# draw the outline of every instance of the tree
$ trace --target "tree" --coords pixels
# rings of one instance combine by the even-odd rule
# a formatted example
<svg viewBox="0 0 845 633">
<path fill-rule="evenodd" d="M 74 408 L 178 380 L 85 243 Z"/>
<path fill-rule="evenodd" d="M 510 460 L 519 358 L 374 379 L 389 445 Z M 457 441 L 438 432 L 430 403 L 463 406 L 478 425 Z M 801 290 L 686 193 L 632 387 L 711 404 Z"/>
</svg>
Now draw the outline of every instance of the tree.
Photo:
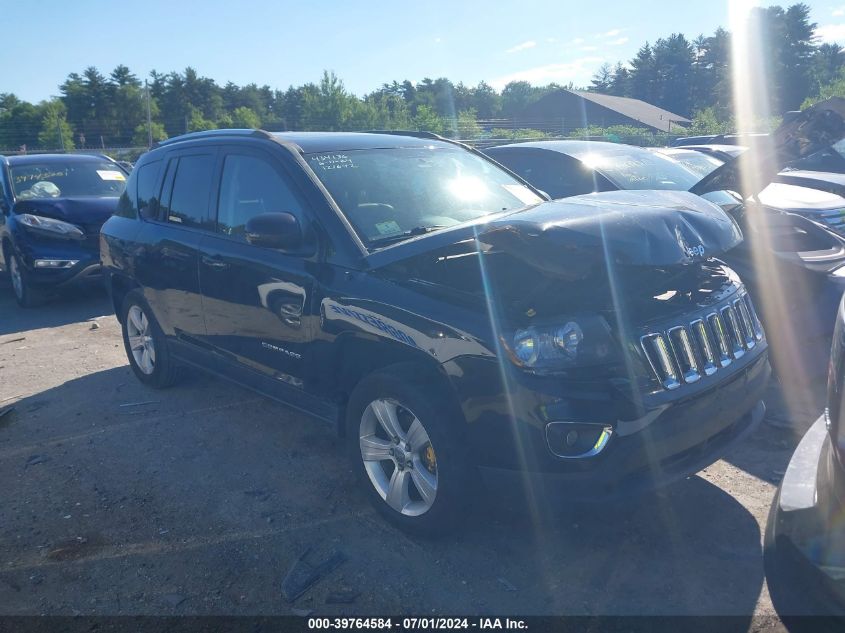
<svg viewBox="0 0 845 633">
<path fill-rule="evenodd" d="M 607 93 L 616 96 L 630 96 L 631 92 L 631 88 L 630 84 L 631 80 L 629 69 L 620 62 L 614 68 L 607 91 Z"/>
<path fill-rule="evenodd" d="M 248 107 L 243 106 L 235 109 L 232 114 L 232 127 L 239 128 L 257 129 L 261 127 L 261 121 L 258 114 Z"/>
<path fill-rule="evenodd" d="M 131 143 L 135 147 L 144 147 L 148 146 L 149 136 L 148 128 L 145 122 L 135 127 Z M 168 139 L 164 125 L 154 120 L 151 127 L 152 137 L 153 143 Z"/>
<path fill-rule="evenodd" d="M 600 66 L 597 72 L 593 75 L 589 89 L 591 91 L 603 94 L 609 94 L 612 86 L 614 76 L 614 72 L 610 64 L 605 63 Z"/>
<path fill-rule="evenodd" d="M 47 102 L 42 102 L 39 108 L 42 112 L 41 129 L 37 137 L 38 144 L 41 148 L 70 150 L 74 148 L 73 131 L 66 119 L 66 110 L 64 104 L 58 99 Z"/>
<path fill-rule="evenodd" d="M 469 109 L 460 112 L 457 117 L 456 126 L 457 137 L 462 140 L 478 139 L 482 134 L 482 130 L 477 121 L 477 112 L 473 109 Z"/>
<path fill-rule="evenodd" d="M 481 80 L 475 87 L 470 90 L 471 102 L 467 108 L 462 106 L 461 110 L 472 109 L 476 112 L 477 117 L 484 119 L 491 119 L 499 114 L 500 108 L 500 98 L 498 94 L 490 85 Z"/>
<path fill-rule="evenodd" d="M 651 103 L 655 101 L 657 77 L 657 70 L 655 66 L 655 61 L 652 49 L 648 42 L 639 49 L 635 58 L 631 61 L 630 82 L 630 96 Z"/>
<path fill-rule="evenodd" d="M 417 112 L 413 119 L 413 125 L 414 129 L 422 131 L 427 131 L 439 134 L 443 133 L 445 128 L 445 123 L 442 118 L 438 116 L 431 106 L 421 105 L 417 107 Z"/>
<path fill-rule="evenodd" d="M 673 34 L 666 38 L 662 38 L 657 41 L 652 51 L 652 61 L 654 69 L 653 85 L 654 99 L 653 103 L 671 112 L 689 116 L 691 109 L 692 73 L 694 58 L 693 48 L 685 37 L 681 34 Z"/>
<path fill-rule="evenodd" d="M 520 116 L 528 105 L 536 100 L 538 89 L 534 88 L 528 81 L 512 81 L 505 85 L 501 94 L 501 115 L 508 118 L 514 118 Z"/>
<path fill-rule="evenodd" d="M 845 64 L 845 52 L 838 44 L 832 43 L 823 43 L 816 51 L 813 57 L 813 69 L 812 73 L 814 86 L 812 92 L 814 94 L 818 94 L 822 87 L 827 85 L 835 81 Z"/>
</svg>

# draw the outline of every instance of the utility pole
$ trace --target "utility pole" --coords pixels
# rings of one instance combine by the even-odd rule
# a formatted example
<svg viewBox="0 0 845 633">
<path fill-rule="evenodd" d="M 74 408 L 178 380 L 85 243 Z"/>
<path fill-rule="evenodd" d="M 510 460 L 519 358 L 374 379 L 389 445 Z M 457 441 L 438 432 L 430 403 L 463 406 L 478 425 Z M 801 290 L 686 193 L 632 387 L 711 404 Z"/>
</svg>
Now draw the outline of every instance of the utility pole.
<svg viewBox="0 0 845 633">
<path fill-rule="evenodd" d="M 151 116 L 150 93 L 149 86 L 147 80 L 145 79 L 146 107 L 147 120 L 148 136 L 148 148 L 151 148 L 153 141 L 151 123 Z"/>
<path fill-rule="evenodd" d="M 57 131 L 59 138 L 62 152 L 65 152 L 65 147 L 59 116 L 57 112 L 55 114 L 55 119 Z"/>
</svg>

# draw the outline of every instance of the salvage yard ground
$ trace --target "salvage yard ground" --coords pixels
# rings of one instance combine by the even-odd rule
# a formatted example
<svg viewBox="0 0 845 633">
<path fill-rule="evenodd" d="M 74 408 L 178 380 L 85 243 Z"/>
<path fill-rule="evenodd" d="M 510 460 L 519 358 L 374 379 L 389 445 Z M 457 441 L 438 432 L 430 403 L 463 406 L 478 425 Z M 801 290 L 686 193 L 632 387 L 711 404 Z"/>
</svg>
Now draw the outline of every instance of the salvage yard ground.
<svg viewBox="0 0 845 633">
<path fill-rule="evenodd" d="M 763 573 L 762 537 L 774 491 L 799 437 L 820 412 L 822 394 L 791 421 L 794 431 L 768 422 L 722 462 L 623 513 L 567 508 L 536 521 L 503 510 L 487 499 L 460 534 L 439 542 L 413 539 L 382 522 L 353 484 L 340 444 L 327 427 L 237 386 L 193 372 L 171 390 L 158 392 L 143 387 L 130 372 L 108 299 L 97 290 L 29 311 L 17 308 L 5 283 L 0 288 L 0 409 L 14 407 L 0 422 L 0 614 L 274 614 L 314 612 L 322 614 L 428 613 L 527 614 L 770 614 L 774 612 Z M 339 550 L 347 559 L 291 604 L 282 599 L 281 582 L 295 561 L 309 548 L 308 560 L 317 563 Z"/>
</svg>

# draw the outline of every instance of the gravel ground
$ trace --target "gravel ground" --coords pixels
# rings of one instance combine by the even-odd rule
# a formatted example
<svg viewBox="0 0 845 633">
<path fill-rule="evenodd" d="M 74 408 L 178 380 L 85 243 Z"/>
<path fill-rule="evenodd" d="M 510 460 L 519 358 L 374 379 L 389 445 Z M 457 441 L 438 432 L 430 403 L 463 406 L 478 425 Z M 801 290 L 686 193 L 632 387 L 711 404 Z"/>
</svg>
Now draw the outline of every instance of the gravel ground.
<svg viewBox="0 0 845 633">
<path fill-rule="evenodd" d="M 131 375 L 108 300 L 97 291 L 59 299 L 37 310 L 19 310 L 5 285 L 0 288 L 0 407 L 15 406 L 0 423 L 0 614 L 281 614 L 311 610 L 322 614 L 427 613 L 518 614 L 723 614 L 750 617 L 774 613 L 765 582 L 761 541 L 773 495 L 798 438 L 820 412 L 822 394 L 807 395 L 790 415 L 775 415 L 748 441 L 709 469 L 624 511 L 587 512 L 582 508 L 562 509 L 552 518 L 533 519 L 501 511 L 487 499 L 459 535 L 435 542 L 410 538 L 381 521 L 351 482 L 340 443 L 325 426 L 237 386 L 195 373 L 174 388 L 159 392 L 145 388 Z M 346 561 L 290 605 L 281 596 L 281 581 L 294 562 L 310 547 L 307 559 L 317 564 L 337 549 Z M 782 628 L 769 620 L 768 630 Z"/>
</svg>

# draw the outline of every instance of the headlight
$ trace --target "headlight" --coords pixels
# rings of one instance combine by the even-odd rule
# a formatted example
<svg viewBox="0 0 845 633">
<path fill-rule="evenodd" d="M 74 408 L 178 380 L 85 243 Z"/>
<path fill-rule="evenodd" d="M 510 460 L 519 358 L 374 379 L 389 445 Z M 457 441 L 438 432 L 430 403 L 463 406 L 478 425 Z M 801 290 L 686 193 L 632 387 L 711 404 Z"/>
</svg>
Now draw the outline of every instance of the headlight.
<svg viewBox="0 0 845 633">
<path fill-rule="evenodd" d="M 540 370 L 560 370 L 583 366 L 599 365 L 611 361 L 616 348 L 607 323 L 602 317 L 582 317 L 575 319 L 562 319 L 560 324 L 528 327 L 516 330 L 511 340 L 506 346 L 512 361 L 519 366 Z"/>
<path fill-rule="evenodd" d="M 16 216 L 18 221 L 27 227 L 74 239 L 80 239 L 84 238 L 84 232 L 78 227 L 69 223 L 51 218 L 29 214 L 21 214 Z"/>
</svg>

